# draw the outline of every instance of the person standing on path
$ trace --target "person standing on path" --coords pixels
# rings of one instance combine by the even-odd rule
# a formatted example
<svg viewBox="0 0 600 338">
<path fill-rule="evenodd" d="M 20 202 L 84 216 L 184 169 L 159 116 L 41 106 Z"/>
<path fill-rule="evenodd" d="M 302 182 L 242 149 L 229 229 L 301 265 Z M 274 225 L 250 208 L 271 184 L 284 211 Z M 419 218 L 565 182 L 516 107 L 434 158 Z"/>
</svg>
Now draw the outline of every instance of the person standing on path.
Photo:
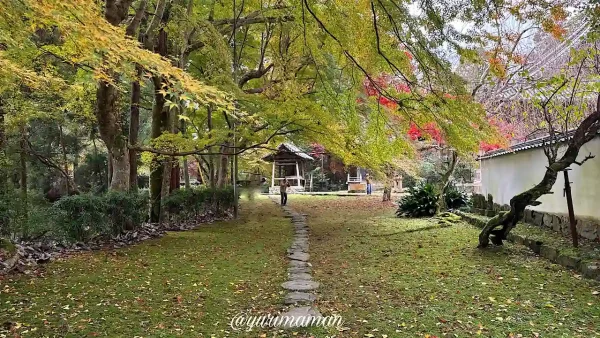
<svg viewBox="0 0 600 338">
<path fill-rule="evenodd" d="M 372 191 L 371 179 L 370 179 L 369 175 L 366 175 L 367 192 L 367 195 L 371 195 Z"/>
<path fill-rule="evenodd" d="M 287 188 L 290 186 L 288 181 L 289 180 L 285 179 L 280 183 L 281 206 L 282 205 L 286 205 L 287 203 Z"/>
</svg>

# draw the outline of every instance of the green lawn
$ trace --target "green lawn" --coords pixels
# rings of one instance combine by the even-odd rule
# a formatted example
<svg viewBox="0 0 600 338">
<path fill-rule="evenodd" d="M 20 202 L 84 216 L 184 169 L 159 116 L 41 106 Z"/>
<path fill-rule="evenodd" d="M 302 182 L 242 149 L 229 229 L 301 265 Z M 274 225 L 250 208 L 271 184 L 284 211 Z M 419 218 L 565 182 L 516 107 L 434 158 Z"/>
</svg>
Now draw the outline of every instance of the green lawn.
<svg viewBox="0 0 600 338">
<path fill-rule="evenodd" d="M 508 244 L 503 248 L 484 251 L 476 250 L 478 230 L 466 224 L 460 224 L 448 228 L 401 233 L 431 225 L 431 221 L 398 219 L 393 217 L 394 208 L 391 204 L 383 205 L 378 197 L 343 198 L 292 196 L 289 205 L 308 215 L 308 223 L 311 228 L 311 259 L 314 265 L 315 278 L 321 282 L 319 309 L 325 313 L 338 313 L 343 316 L 347 330 L 338 335 L 345 337 L 417 337 L 433 336 L 466 337 L 472 336 L 505 337 L 510 335 L 528 337 L 600 337 L 600 296 L 591 293 L 600 289 L 597 282 L 583 280 L 572 272 L 537 257 L 524 247 Z"/>
<path fill-rule="evenodd" d="M 292 238 L 290 222 L 275 204 L 265 199 L 242 203 L 242 220 L 207 225 L 195 231 L 172 233 L 163 238 L 120 250 L 83 254 L 50 264 L 44 277 L 15 276 L 0 281 L 0 323 L 18 325 L 6 336 L 40 337 L 45 336 L 64 337 L 177 337 L 303 337 L 312 334 L 317 337 L 423 337 L 429 336 L 467 337 L 471 336 L 500 337 L 514 336 L 533 337 L 600 337 L 600 296 L 592 294 L 600 289 L 598 283 L 582 279 L 573 273 L 537 257 L 523 247 L 507 244 L 504 248 L 482 251 L 476 249 L 478 230 L 464 223 L 441 229 L 417 230 L 431 225 L 430 221 L 393 218 L 394 205 L 380 203 L 380 197 L 290 196 L 289 206 L 308 215 L 307 222 L 311 229 L 311 260 L 315 277 L 322 285 L 319 291 L 318 307 L 323 314 L 341 314 L 345 321 L 343 331 L 315 329 L 293 331 L 267 330 L 248 332 L 234 332 L 228 327 L 231 317 L 242 311 L 264 314 L 275 314 L 283 309 L 281 284 L 285 279 L 287 264 L 284 253 Z"/>
<path fill-rule="evenodd" d="M 243 218 L 237 222 L 220 222 L 205 226 L 195 231 L 170 233 L 164 237 L 127 248 L 109 252 L 100 252 L 78 255 L 49 265 L 43 278 L 19 276 L 0 281 L 0 324 L 7 328 L 11 322 L 18 327 L 13 329 L 24 337 L 83 337 L 90 336 L 113 337 L 209 337 L 213 334 L 218 337 L 228 336 L 230 318 L 239 312 L 249 310 L 263 313 L 276 312 L 272 309 L 282 303 L 279 283 L 284 282 L 287 264 L 284 253 L 291 239 L 292 230 L 279 208 L 273 202 L 263 199 L 253 203 L 243 203 L 242 208 Z M 256 336 L 253 334 L 238 334 L 238 336 Z"/>
</svg>

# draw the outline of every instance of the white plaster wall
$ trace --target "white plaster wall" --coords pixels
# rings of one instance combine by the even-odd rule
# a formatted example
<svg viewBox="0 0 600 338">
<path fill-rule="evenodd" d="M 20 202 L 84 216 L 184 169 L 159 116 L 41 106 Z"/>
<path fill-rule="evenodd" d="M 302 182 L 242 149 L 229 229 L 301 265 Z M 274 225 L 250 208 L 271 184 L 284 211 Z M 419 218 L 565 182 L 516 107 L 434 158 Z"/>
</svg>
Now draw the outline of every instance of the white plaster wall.
<svg viewBox="0 0 600 338">
<path fill-rule="evenodd" d="M 509 204 L 510 199 L 515 195 L 532 187 L 542 179 L 545 169 L 548 163 L 541 147 L 481 160 L 482 192 L 485 196 L 492 194 L 495 203 L 502 204 Z M 569 174 L 572 190 L 575 215 L 581 217 L 592 217 L 600 220 L 600 137 L 597 137 L 581 148 L 578 160 L 582 159 L 590 153 L 596 157 L 586 162 L 583 166 L 573 165 Z M 563 195 L 564 183 L 563 173 L 560 173 L 557 181 L 552 190 L 554 194 L 542 196 L 539 200 L 542 204 L 531 209 L 547 212 L 558 213 L 568 213 L 566 200 Z"/>
</svg>

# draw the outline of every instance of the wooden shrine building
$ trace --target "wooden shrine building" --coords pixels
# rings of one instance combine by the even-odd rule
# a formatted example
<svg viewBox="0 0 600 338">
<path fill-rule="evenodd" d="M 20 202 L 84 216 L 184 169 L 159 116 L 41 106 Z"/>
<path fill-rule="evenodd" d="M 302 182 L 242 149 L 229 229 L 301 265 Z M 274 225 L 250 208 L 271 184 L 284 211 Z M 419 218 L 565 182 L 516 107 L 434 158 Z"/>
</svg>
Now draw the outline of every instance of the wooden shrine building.
<svg viewBox="0 0 600 338">
<path fill-rule="evenodd" d="M 311 156 L 307 154 L 293 144 L 289 143 L 283 143 L 277 147 L 277 152 L 269 155 L 263 158 L 264 161 L 272 162 L 272 168 L 271 185 L 268 193 L 279 193 L 279 188 L 280 182 L 286 179 L 290 185 L 289 192 L 301 192 L 305 190 L 305 184 L 306 180 L 305 176 L 306 172 L 306 164 L 310 161 L 315 160 Z"/>
</svg>

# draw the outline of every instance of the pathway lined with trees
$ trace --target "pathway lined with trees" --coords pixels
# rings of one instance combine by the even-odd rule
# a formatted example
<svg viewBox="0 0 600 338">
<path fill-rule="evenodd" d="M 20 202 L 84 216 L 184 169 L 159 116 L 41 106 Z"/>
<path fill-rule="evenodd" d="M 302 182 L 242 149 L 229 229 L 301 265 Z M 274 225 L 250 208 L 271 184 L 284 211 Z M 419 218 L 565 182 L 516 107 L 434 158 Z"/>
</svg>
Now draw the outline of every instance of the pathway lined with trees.
<svg viewBox="0 0 600 338">
<path fill-rule="evenodd" d="M 600 7 L 596 1 L 531 0 L 341 1 L 303 0 L 0 0 L 0 320 L 2 335 L 19 336 L 256 336 L 256 332 L 231 332 L 227 321 L 240 312 L 263 314 L 289 310 L 303 314 L 343 314 L 347 324 L 342 328 L 303 328 L 300 335 L 380 336 L 599 336 L 598 285 L 542 259 L 519 245 L 524 243 L 545 258 L 560 252 L 522 234 L 530 228 L 520 225 L 526 209 L 540 204 L 540 197 L 552 193 L 559 174 L 577 165 L 588 165 L 597 154 L 584 154 L 585 145 L 600 134 Z M 488 219 L 465 216 L 483 228 L 477 231 L 446 210 L 469 207 L 469 196 L 452 182 L 459 171 L 475 166 L 477 155 L 541 135 L 549 141 L 543 147 L 548 164 L 538 184 L 512 197 L 509 208 Z M 324 155 L 329 156 L 329 170 L 350 180 L 349 168 L 383 184 L 383 197 L 290 196 L 291 227 L 274 204 L 250 194 L 239 210 L 241 182 L 250 190 L 289 176 L 299 191 L 309 181 L 303 165 L 313 159 L 309 153 L 320 156 L 321 168 L 313 172 L 325 181 Z M 586 276 L 596 278 L 600 270 L 597 247 L 588 243 L 573 255 Z M 418 181 L 395 207 L 391 189 L 403 174 Z M 281 161 L 266 164 L 281 143 L 288 152 Z M 260 336 L 279 335 L 279 330 L 260 330 Z"/>
<path fill-rule="evenodd" d="M 295 217 L 291 219 L 275 203 L 264 197 L 242 202 L 240 219 L 204 225 L 196 230 L 170 233 L 163 237 L 125 248 L 77 254 L 51 263 L 38 276 L 12 275 L 1 280 L 2 333 L 33 337 L 50 335 L 69 336 L 177 336 L 206 335 L 248 337 L 280 335 L 302 337 L 333 335 L 347 337 L 370 335 L 407 336 L 479 335 L 494 337 L 505 335 L 591 337 L 598 335 L 600 301 L 598 284 L 532 253 L 524 245 L 507 243 L 501 250 L 475 250 L 477 229 L 461 221 L 446 228 L 435 226 L 435 220 L 398 218 L 394 215 L 395 207 L 392 203 L 381 204 L 380 197 L 294 196 L 289 203 Z M 252 332 L 234 331 L 229 325 L 233 317 L 241 313 L 249 315 L 284 314 L 295 305 L 289 304 L 294 293 L 283 292 L 282 286 L 291 276 L 308 273 L 321 285 L 308 301 L 324 316 L 339 315 L 345 320 L 341 328 L 301 328 L 280 332 L 280 328 L 255 328 Z M 290 267 L 290 256 L 299 254 L 288 250 L 305 244 L 297 238 L 307 227 L 310 234 L 309 259 L 311 267 Z"/>
</svg>

